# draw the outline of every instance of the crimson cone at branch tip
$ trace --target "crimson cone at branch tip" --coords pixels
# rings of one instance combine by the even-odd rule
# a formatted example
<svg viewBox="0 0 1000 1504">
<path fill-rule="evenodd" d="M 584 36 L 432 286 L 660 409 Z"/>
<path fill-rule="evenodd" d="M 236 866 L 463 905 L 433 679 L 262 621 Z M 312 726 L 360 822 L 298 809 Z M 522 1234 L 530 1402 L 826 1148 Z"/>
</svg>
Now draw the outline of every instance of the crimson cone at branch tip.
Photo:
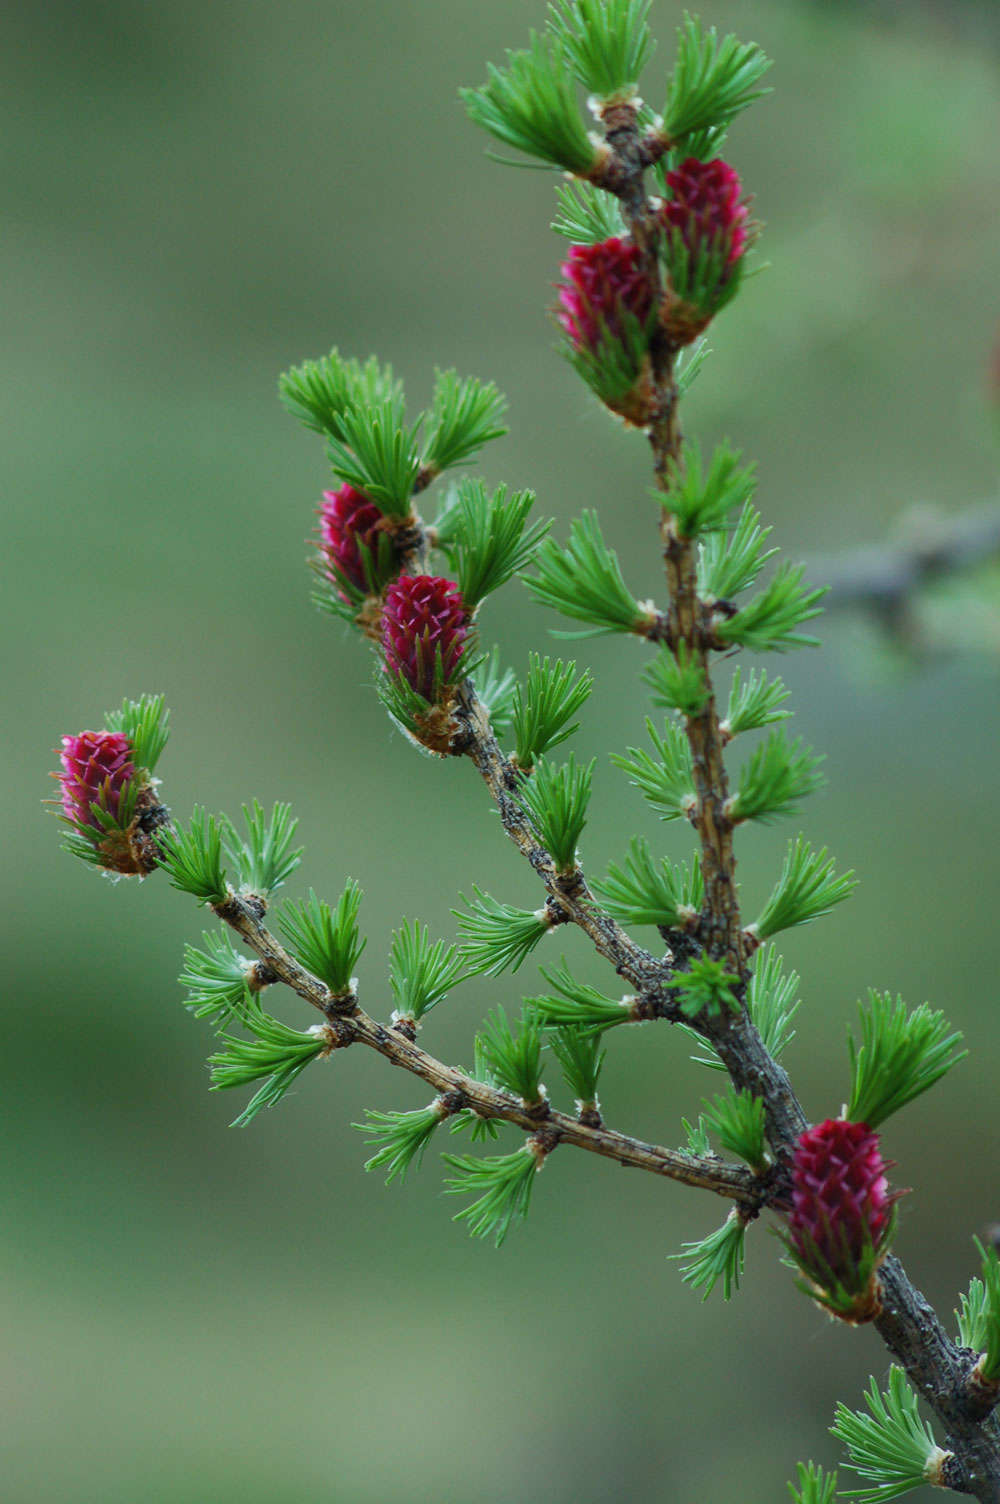
<svg viewBox="0 0 1000 1504">
<path fill-rule="evenodd" d="M 572 246 L 567 260 L 561 264 L 560 271 L 565 281 L 558 291 L 560 310 L 558 320 L 576 350 L 592 350 L 608 340 L 624 340 L 628 334 L 629 316 L 644 326 L 652 310 L 652 290 L 642 268 L 642 258 L 637 246 L 616 236 L 593 244 Z"/>
<path fill-rule="evenodd" d="M 452 678 L 463 652 L 469 629 L 468 611 L 455 582 L 440 577 L 401 575 L 391 583 L 386 593 L 382 617 L 382 639 L 386 667 L 407 681 L 411 688 L 428 700 L 433 700 L 436 686 Z"/>
<path fill-rule="evenodd" d="M 362 549 L 367 549 L 374 563 L 378 552 L 378 527 L 383 515 L 367 496 L 345 483 L 337 491 L 324 491 L 320 511 L 321 551 L 331 566 L 331 580 L 342 600 L 347 598 L 336 577 L 336 571 L 362 594 L 368 593 L 370 584 L 365 572 Z"/>
<path fill-rule="evenodd" d="M 96 829 L 102 828 L 91 807 L 98 804 L 117 822 L 122 799 L 135 775 L 130 739 L 121 732 L 85 731 L 77 735 L 62 736 L 63 749 L 60 756 L 64 772 L 56 775 L 61 787 L 63 812 L 67 820 Z"/>
<path fill-rule="evenodd" d="M 879 1135 L 863 1123 L 831 1118 L 803 1133 L 797 1143 L 792 1169 L 792 1207 L 787 1219 L 789 1232 L 787 1247 L 812 1283 L 821 1302 L 846 1319 L 863 1320 L 878 1312 L 873 1276 L 888 1246 L 894 1223 L 894 1206 L 899 1194 L 889 1192 Z"/>
</svg>

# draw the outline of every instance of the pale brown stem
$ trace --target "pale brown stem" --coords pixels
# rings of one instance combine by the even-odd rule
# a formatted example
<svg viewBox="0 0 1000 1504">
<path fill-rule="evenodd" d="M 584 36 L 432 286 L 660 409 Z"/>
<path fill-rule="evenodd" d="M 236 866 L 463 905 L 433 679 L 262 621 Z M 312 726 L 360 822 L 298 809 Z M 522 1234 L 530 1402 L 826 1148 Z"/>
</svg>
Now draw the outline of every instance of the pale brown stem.
<svg viewBox="0 0 1000 1504">
<path fill-rule="evenodd" d="M 449 1097 L 453 1113 L 467 1107 L 483 1118 L 507 1121 L 533 1133 L 544 1126 L 548 1148 L 562 1142 L 600 1156 L 735 1200 L 748 1220 L 757 1215 L 772 1188 L 768 1179 L 755 1176 L 745 1166 L 728 1164 L 714 1156 L 700 1156 L 649 1144 L 600 1125 L 586 1123 L 550 1108 L 547 1100 L 528 1105 L 515 1095 L 474 1080 L 424 1051 L 403 1030 L 376 1022 L 361 1009 L 353 992 L 338 997 L 320 980 L 296 962 L 264 924 L 253 901 L 232 893 L 224 902 L 213 906 L 216 914 L 235 930 L 275 976 L 327 1017 L 333 1050 L 362 1043 Z"/>
<path fill-rule="evenodd" d="M 705 893 L 699 937 L 708 954 L 727 961 L 745 983 L 750 977 L 736 888 L 732 824 L 726 812 L 730 784 L 723 754 L 724 742 L 717 710 L 704 631 L 708 614 L 697 593 L 695 544 L 679 535 L 675 520 L 665 511 L 662 529 L 667 580 L 671 598 L 671 624 L 674 640 L 686 642 L 703 675 L 708 694 L 700 713 L 686 717 L 686 730 L 690 747 L 697 804 L 692 816 L 701 844 L 701 867 Z"/>
<path fill-rule="evenodd" d="M 645 998 L 659 998 L 668 1005 L 664 988 L 674 961 L 670 953 L 660 960 L 639 946 L 597 905 L 578 866 L 568 873 L 558 873 L 552 858 L 539 841 L 517 799 L 518 773 L 513 764 L 505 757 L 493 733 L 485 707 L 478 698 L 469 680 L 460 687 L 455 715 L 461 729 L 452 742 L 454 750 L 467 754 L 490 789 L 505 831 L 542 880 L 547 893 L 551 911 L 578 926 L 588 935 L 598 952 Z"/>
</svg>

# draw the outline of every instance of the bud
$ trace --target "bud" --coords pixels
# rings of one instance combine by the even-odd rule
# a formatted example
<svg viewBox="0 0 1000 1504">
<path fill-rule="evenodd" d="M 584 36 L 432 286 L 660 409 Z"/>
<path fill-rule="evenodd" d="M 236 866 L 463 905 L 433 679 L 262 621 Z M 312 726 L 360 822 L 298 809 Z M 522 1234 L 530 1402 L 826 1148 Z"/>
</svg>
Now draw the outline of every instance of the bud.
<svg viewBox="0 0 1000 1504">
<path fill-rule="evenodd" d="M 872 1319 L 880 1310 L 876 1271 L 886 1253 L 895 1225 L 895 1203 L 900 1193 L 889 1194 L 878 1134 L 865 1124 L 831 1119 L 804 1132 L 797 1143 L 792 1170 L 793 1192 L 786 1245 L 809 1282 L 809 1293 L 834 1314 L 855 1324 Z"/>
<path fill-rule="evenodd" d="M 607 407 L 638 427 L 650 421 L 651 400 L 648 351 L 654 302 L 653 291 L 642 264 L 642 256 L 636 244 L 614 237 L 594 244 L 574 245 L 560 268 L 565 283 L 559 285 L 556 317 L 570 344 L 566 352 L 577 371 Z"/>
<path fill-rule="evenodd" d="M 742 261 L 750 239 L 747 205 L 741 201 L 741 186 L 737 172 L 718 157 L 707 164 L 691 156 L 665 177 L 672 195 L 660 207 L 660 217 L 666 231 L 663 254 L 669 285 L 661 321 L 675 346 L 690 343 L 737 291 Z"/>
<path fill-rule="evenodd" d="M 61 784 L 61 799 L 64 817 L 71 823 L 102 830 L 103 824 L 96 815 L 93 805 L 107 812 L 113 822 L 118 823 L 122 801 L 135 775 L 130 740 L 120 732 L 86 731 L 74 736 L 63 736 L 60 758 L 64 772 L 54 775 Z"/>
<path fill-rule="evenodd" d="M 328 577 L 342 600 L 351 604 L 342 585 L 346 582 L 362 595 L 367 595 L 376 582 L 369 576 L 378 560 L 379 525 L 382 521 L 382 513 L 367 496 L 345 483 L 336 491 L 324 491 L 320 511 L 320 550 L 329 566 Z"/>
<path fill-rule="evenodd" d="M 413 576 L 401 575 L 391 583 L 386 593 L 382 617 L 382 638 L 386 669 L 404 679 L 411 689 L 428 701 L 434 701 L 441 685 L 453 679 L 464 649 L 469 629 L 468 613 L 456 583 L 443 578 L 424 575 Z"/>
<path fill-rule="evenodd" d="M 63 817 L 72 829 L 65 845 L 72 853 L 103 869 L 125 875 L 146 875 L 157 866 L 156 831 L 169 820 L 169 812 L 158 800 L 148 773 L 135 770 L 133 742 L 124 733 L 104 730 L 63 737 L 60 758 L 64 771 L 52 775 L 60 782 Z"/>
<path fill-rule="evenodd" d="M 652 292 L 641 264 L 641 254 L 637 246 L 620 238 L 613 238 L 593 244 L 571 246 L 568 260 L 561 264 L 560 271 L 567 284 L 559 287 L 559 322 L 576 350 L 595 351 L 602 342 L 626 340 L 630 316 L 641 326 L 645 325 L 652 309 Z"/>
</svg>

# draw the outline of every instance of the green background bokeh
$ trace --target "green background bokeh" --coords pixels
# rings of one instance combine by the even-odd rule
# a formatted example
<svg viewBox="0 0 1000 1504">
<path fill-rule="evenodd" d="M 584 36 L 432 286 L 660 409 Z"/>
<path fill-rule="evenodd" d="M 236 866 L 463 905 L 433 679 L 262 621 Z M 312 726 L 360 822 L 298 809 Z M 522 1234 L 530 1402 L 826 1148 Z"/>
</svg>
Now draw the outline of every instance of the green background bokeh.
<svg viewBox="0 0 1000 1504">
<path fill-rule="evenodd" d="M 494 379 L 509 396 L 511 433 L 485 456 L 487 478 L 533 488 L 561 537 L 576 510 L 596 504 L 638 596 L 662 596 L 642 441 L 607 422 L 553 351 L 546 308 L 564 244 L 549 232 L 553 177 L 492 165 L 455 97 L 544 15 L 535 0 L 310 0 L 151 4 L 24 1 L 3 7 L 2 105 L 5 453 L 3 832 L 6 878 L 4 1371 L 5 1495 L 12 1503 L 337 1504 L 775 1500 L 799 1457 L 837 1458 L 825 1426 L 888 1362 L 874 1335 L 834 1328 L 796 1293 L 763 1226 L 752 1230 L 744 1288 L 731 1306 L 698 1303 L 667 1256 L 720 1221 L 722 1204 L 569 1152 L 552 1157 L 529 1218 L 498 1254 L 452 1225 L 435 1157 L 391 1194 L 363 1170 L 362 1109 L 421 1105 L 427 1091 L 357 1050 L 306 1073 L 290 1100 L 243 1131 L 226 1127 L 243 1101 L 205 1091 L 209 1035 L 184 1012 L 174 976 L 204 917 L 161 881 L 113 886 L 64 857 L 38 806 L 59 734 L 92 725 L 125 694 L 164 690 L 174 716 L 163 794 L 177 812 L 291 798 L 307 848 L 300 884 L 334 898 L 349 873 L 365 888 L 364 1005 L 387 1014 L 381 957 L 402 914 L 453 934 L 449 908 L 472 882 L 525 907 L 538 899 L 468 766 L 423 760 L 387 728 L 363 649 L 310 607 L 303 556 L 325 470 L 321 445 L 280 412 L 277 372 L 328 347 L 391 359 L 420 406 L 436 363 Z M 728 154 L 755 195 L 769 267 L 712 332 L 713 356 L 688 404 L 688 425 L 706 446 L 726 434 L 760 464 L 759 506 L 793 558 L 881 537 L 914 502 L 954 511 L 995 491 L 996 451 L 985 383 L 1000 314 L 996 7 L 728 2 L 702 11 L 772 54 L 774 93 L 736 126 Z M 832 919 L 786 938 L 806 998 L 788 1064 L 812 1117 L 838 1112 L 847 1088 L 844 1024 L 868 984 L 943 1006 L 973 1052 L 956 1073 L 884 1133 L 907 1197 L 897 1247 L 913 1278 L 945 1315 L 974 1269 L 970 1236 L 1000 1214 L 996 1167 L 996 663 L 969 654 L 894 677 L 863 671 L 877 645 L 830 620 L 823 650 L 783 663 L 804 738 L 828 752 L 829 786 L 800 824 L 862 878 L 858 896 Z M 658 826 L 606 757 L 642 729 L 634 643 L 580 644 L 598 680 L 577 745 L 599 759 L 584 858 L 598 872 L 637 829 L 685 856 L 684 837 Z M 672 1145 L 710 1087 L 678 1037 L 648 1028 L 614 1040 L 602 1099 L 611 1124 Z M 520 977 L 463 989 L 427 1021 L 427 1047 L 461 1062 L 487 1006 L 518 1003 Z M 513 584 L 486 608 L 486 624 L 518 667 L 553 622 Z M 789 830 L 750 831 L 740 842 L 740 874 L 749 907 L 770 888 Z M 653 0 L 659 47 L 645 85 L 658 104 L 681 7 Z M 576 935 L 559 935 L 573 968 L 610 987 Z"/>
</svg>

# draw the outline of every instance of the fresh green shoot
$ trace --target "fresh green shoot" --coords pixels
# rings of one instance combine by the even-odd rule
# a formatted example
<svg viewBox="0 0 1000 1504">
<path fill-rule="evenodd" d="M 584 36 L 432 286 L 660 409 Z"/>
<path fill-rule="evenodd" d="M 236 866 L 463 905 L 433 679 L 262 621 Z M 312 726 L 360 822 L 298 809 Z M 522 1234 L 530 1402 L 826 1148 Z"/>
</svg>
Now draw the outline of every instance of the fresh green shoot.
<svg viewBox="0 0 1000 1504">
<path fill-rule="evenodd" d="M 473 683 L 476 695 L 488 713 L 494 735 L 499 739 L 504 738 L 510 729 L 514 717 L 517 680 L 513 670 L 501 668 L 498 646 L 494 646 L 490 654 L 482 659 L 472 674 Z"/>
<path fill-rule="evenodd" d="M 748 1089 L 717 1095 L 711 1101 L 703 1098 L 703 1122 L 716 1136 L 724 1149 L 747 1162 L 757 1174 L 766 1171 L 768 1160 L 765 1135 L 765 1106 L 762 1098 L 753 1096 Z"/>
<path fill-rule="evenodd" d="M 681 1013 L 688 1018 L 693 1018 L 704 1012 L 711 1018 L 720 1016 L 724 1010 L 739 1011 L 740 1004 L 734 990 L 739 984 L 739 975 L 725 971 L 725 962 L 704 955 L 692 960 L 689 971 L 677 973 L 678 982 L 674 991 Z"/>
<path fill-rule="evenodd" d="M 539 968 L 554 992 L 525 1000 L 542 1028 L 549 1030 L 568 1028 L 579 1030 L 584 1037 L 592 1037 L 620 1024 L 636 1021 L 635 998 L 630 996 L 620 1000 L 611 999 L 587 984 L 578 982 L 568 971 L 564 960 L 561 968 Z"/>
<path fill-rule="evenodd" d="M 482 1116 L 472 1109 L 464 1109 L 455 1115 L 450 1131 L 453 1135 L 469 1129 L 471 1142 L 495 1141 L 500 1137 L 499 1126 L 496 1120 Z"/>
<path fill-rule="evenodd" d="M 684 930 L 696 922 L 704 898 L 698 854 L 694 856 L 690 874 L 686 865 L 676 866 L 665 857 L 656 863 L 647 841 L 634 837 L 630 844 L 624 868 L 610 863 L 606 878 L 593 883 L 594 890 L 603 898 L 608 914 L 624 926 L 654 925 L 669 930 Z"/>
<path fill-rule="evenodd" d="M 247 839 L 241 838 L 232 823 L 223 815 L 225 849 L 239 875 L 242 893 L 269 898 L 299 866 L 303 848 L 290 849 L 299 821 L 291 819 L 291 805 L 279 802 L 275 804 L 270 821 L 266 821 L 263 808 L 255 799 L 252 808 L 241 806 L 247 828 Z"/>
<path fill-rule="evenodd" d="M 744 1245 L 746 1226 L 734 1207 L 724 1224 L 703 1240 L 684 1244 L 680 1254 L 670 1255 L 674 1259 L 683 1260 L 682 1281 L 693 1289 L 703 1291 L 702 1302 L 707 1300 L 718 1282 L 722 1280 L 723 1298 L 728 1301 L 737 1288 L 744 1269 Z"/>
<path fill-rule="evenodd" d="M 677 400 L 682 401 L 687 394 L 712 351 L 703 336 L 697 340 L 678 357 L 674 372 L 674 377 L 677 390 Z M 708 534 L 708 539 L 714 538 L 716 534 Z"/>
<path fill-rule="evenodd" d="M 731 533 L 721 530 L 706 533 L 699 542 L 697 574 L 699 596 L 710 606 L 722 601 L 728 602 L 753 584 L 764 565 L 780 551 L 775 548 L 764 548 L 772 529 L 760 526 L 760 512 L 747 500 Z"/>
<path fill-rule="evenodd" d="M 928 1482 L 935 1482 L 942 1463 L 948 1455 L 937 1446 L 931 1428 L 919 1418 L 917 1394 L 909 1387 L 902 1369 L 894 1365 L 890 1368 L 888 1392 L 882 1393 L 873 1377 L 865 1397 L 870 1414 L 852 1411 L 838 1402 L 835 1424 L 829 1429 L 848 1449 L 850 1467 L 874 1486 L 842 1491 L 846 1495 L 858 1499 L 861 1504 L 878 1504 Z"/>
<path fill-rule="evenodd" d="M 529 1107 L 537 1104 L 544 1095 L 541 1079 L 543 1068 L 538 1018 L 525 1008 L 516 1033 L 512 1030 L 504 1010 L 498 1007 L 489 1014 L 483 1028 L 477 1036 L 482 1055 L 494 1077 L 502 1086 L 515 1093 Z"/>
<path fill-rule="evenodd" d="M 287 901 L 278 914 L 279 927 L 304 967 L 326 984 L 335 998 L 344 998 L 352 992 L 354 968 L 367 942 L 359 939 L 357 920 L 362 894 L 359 884 L 349 879 L 334 911 L 325 901 L 319 900 L 311 888 L 308 903 Z"/>
<path fill-rule="evenodd" d="M 394 377 L 391 365 L 382 365 L 373 355 L 363 364 L 355 359 L 343 359 L 336 348 L 317 361 L 307 361 L 283 374 L 280 379 L 279 388 L 283 405 L 309 429 L 343 441 L 345 436 L 341 422 L 346 412 L 357 406 L 378 406 L 386 402 L 402 403 L 403 389 L 401 381 Z"/>
<path fill-rule="evenodd" d="M 482 1116 L 470 1107 L 456 1114 L 450 1129 L 452 1135 L 469 1128 L 472 1142 L 495 1140 L 499 1137 L 499 1126 L 495 1119 Z M 474 1069 L 468 1073 L 470 1079 L 495 1089 L 499 1085 L 491 1070 L 483 1052 L 481 1040 L 477 1034 L 474 1043 Z"/>
<path fill-rule="evenodd" d="M 184 969 L 178 980 L 189 991 L 185 1005 L 196 1018 L 209 1018 L 216 1026 L 225 1026 L 240 1018 L 247 986 L 247 977 L 254 963 L 234 949 L 228 931 L 204 932 L 203 938 L 207 948 L 204 952 L 189 944 L 185 948 Z"/>
<path fill-rule="evenodd" d="M 582 85 L 590 92 L 603 99 L 629 89 L 636 82 L 655 49 L 646 20 L 652 0 L 558 0 L 549 7 L 549 24 Z"/>
<path fill-rule="evenodd" d="M 664 115 L 664 128 L 683 154 L 701 155 L 700 148 L 712 156 L 734 118 L 757 99 L 771 91 L 756 86 L 772 63 L 755 43 L 741 44 L 733 34 L 726 35 L 720 43 L 714 28 L 705 33 L 698 18 L 688 15 L 679 29 L 675 68 L 670 81 Z"/>
<path fill-rule="evenodd" d="M 575 244 L 591 244 L 615 237 L 625 237 L 627 230 L 616 201 L 613 196 L 587 183 L 577 180 L 557 187 L 556 191 L 559 213 L 550 228 Z"/>
<path fill-rule="evenodd" d="M 1000 1384 L 1000 1257 L 994 1245 L 987 1251 L 977 1238 L 976 1245 L 983 1261 L 984 1299 L 982 1309 L 982 1356 L 978 1370 L 982 1378 L 989 1384 Z"/>
<path fill-rule="evenodd" d="M 427 540 L 430 548 L 444 551 L 449 554 L 457 540 L 457 536 L 461 522 L 459 490 L 457 484 L 449 484 L 438 504 L 438 508 L 433 521 L 427 529 Z"/>
<path fill-rule="evenodd" d="M 525 777 L 519 781 L 517 797 L 543 845 L 550 855 L 555 871 L 564 875 L 575 869 L 578 843 L 586 822 L 595 759 L 585 766 L 577 766 L 571 753 L 567 763 L 556 766 L 543 757 L 537 760 L 531 778 Z"/>
<path fill-rule="evenodd" d="M 791 717 L 793 712 L 777 708 L 790 697 L 790 692 L 779 677 L 769 681 L 765 671 L 749 670 L 745 686 L 741 681 L 741 669 L 736 667 L 726 713 L 719 730 L 729 739 L 745 732 L 758 729 Z"/>
<path fill-rule="evenodd" d="M 330 436 L 327 447 L 334 475 L 369 497 L 384 513 L 404 518 L 411 513 L 413 491 L 420 468 L 418 441 L 419 421 L 415 428 L 406 427 L 402 399 L 390 400 L 378 404 L 349 408 L 342 415 L 339 425 L 343 438 Z"/>
<path fill-rule="evenodd" d="M 531 653 L 525 686 L 517 685 L 513 698 L 514 760 L 523 771 L 531 771 L 538 758 L 569 738 L 578 730 L 578 723 L 572 720 L 585 703 L 591 691 L 593 680 L 587 672 L 576 678 L 576 663 L 571 661 L 565 665 L 559 658 L 550 666 L 550 658 Z"/>
<path fill-rule="evenodd" d="M 550 1034 L 547 1043 L 559 1062 L 564 1080 L 575 1097 L 578 1114 L 599 1111 L 598 1082 L 607 1052 L 602 1046 L 603 1034 L 567 1025 L 558 1027 Z"/>
<path fill-rule="evenodd" d="M 661 647 L 654 660 L 642 672 L 640 677 L 650 690 L 653 703 L 660 708 L 677 711 L 688 717 L 698 716 L 703 711 L 709 697 L 709 692 L 706 672 L 698 660 L 696 649 L 681 640 L 675 652 L 665 645 Z"/>
<path fill-rule="evenodd" d="M 818 770 L 825 758 L 803 745 L 801 737 L 789 743 L 783 731 L 773 731 L 754 751 L 748 762 L 741 767 L 737 793 L 727 802 L 726 813 L 734 825 L 747 821 L 768 823 L 794 812 L 799 801 L 823 787 L 826 779 Z"/>
<path fill-rule="evenodd" d="M 806 1464 L 799 1463 L 797 1468 L 799 1485 L 798 1489 L 790 1482 L 788 1486 L 794 1504 L 834 1504 L 837 1480 L 837 1473 L 825 1474 L 822 1468 L 810 1463 Z"/>
<path fill-rule="evenodd" d="M 171 886 L 194 896 L 201 903 L 222 904 L 230 895 L 222 862 L 222 840 L 223 822 L 207 815 L 203 807 L 195 806 L 187 829 L 178 823 L 173 830 L 164 829 L 158 835 L 158 843 L 162 854 L 158 863 L 169 875 Z"/>
<path fill-rule="evenodd" d="M 438 371 L 421 461 L 424 469 L 436 475 L 451 467 L 467 462 L 487 443 L 509 432 L 502 421 L 508 403 L 492 381 L 485 383 L 475 378 L 460 379 L 454 370 Z"/>
<path fill-rule="evenodd" d="M 527 1216 L 534 1179 L 543 1161 L 530 1141 L 510 1155 L 478 1159 L 472 1156 L 443 1155 L 446 1164 L 458 1173 L 446 1181 L 447 1194 L 466 1194 L 482 1192 L 474 1202 L 457 1214 L 454 1220 L 467 1222 L 472 1235 L 479 1238 L 493 1237 L 498 1248 L 515 1222 L 522 1221 Z"/>
<path fill-rule="evenodd" d="M 142 695 L 138 701 L 123 700 L 120 710 L 106 712 L 104 723 L 107 730 L 124 734 L 130 741 L 132 748 L 132 762 L 137 771 L 152 775 L 169 737 L 169 712 L 165 707 L 165 698 L 162 694 L 157 696 Z"/>
<path fill-rule="evenodd" d="M 791 970 L 786 977 L 782 971 L 782 961 L 773 943 L 758 950 L 754 958 L 753 969 L 747 990 L 746 1004 L 749 1018 L 757 1029 L 768 1052 L 777 1060 L 796 1034 L 790 1025 L 801 1004 L 796 997 L 800 982 L 798 974 Z M 711 1044 L 695 1031 L 683 1026 L 705 1054 L 691 1057 L 695 1062 L 711 1069 L 724 1071 L 726 1067 Z"/>
<path fill-rule="evenodd" d="M 968 1292 L 960 1296 L 960 1306 L 955 1312 L 961 1345 L 977 1353 L 982 1352 L 986 1344 L 987 1332 L 987 1322 L 986 1287 L 983 1280 L 975 1277 L 971 1280 Z"/>
<path fill-rule="evenodd" d="M 762 941 L 783 930 L 810 922 L 830 912 L 834 906 L 848 898 L 857 884 L 851 871 L 840 877 L 834 877 L 834 860 L 828 857 L 825 847 L 813 854 L 811 844 L 800 835 L 789 847 L 779 879 L 758 919 L 749 928 L 751 933 Z"/>
<path fill-rule="evenodd" d="M 360 1131 L 372 1135 L 365 1140 L 369 1146 L 379 1146 L 378 1152 L 364 1164 L 366 1172 L 383 1167 L 387 1169 L 386 1184 L 391 1184 L 395 1180 L 403 1181 L 407 1171 L 413 1163 L 419 1168 L 425 1150 L 435 1131 L 447 1114 L 447 1110 L 439 1097 L 427 1107 L 409 1112 L 393 1111 L 386 1113 L 365 1109 L 366 1123 L 352 1125 Z"/>
<path fill-rule="evenodd" d="M 506 486 L 500 485 L 492 496 L 488 496 L 483 481 L 464 478 L 458 484 L 459 518 L 456 534 L 455 563 L 456 579 L 464 601 L 470 612 L 474 611 L 483 599 L 531 563 L 539 544 L 549 528 L 549 522 L 537 521 L 525 532 L 527 517 L 535 499 L 532 491 L 515 492 L 508 498 Z"/>
<path fill-rule="evenodd" d="M 680 537 L 690 539 L 727 527 L 729 515 L 735 507 L 748 501 L 754 488 L 754 465 L 740 467 L 741 452 L 731 450 L 726 443 L 715 447 L 708 470 L 704 473 L 700 448 L 696 441 L 683 444 L 681 455 L 671 466 L 669 474 L 670 488 L 666 494 L 660 491 L 651 492 L 652 497 L 674 516 Z"/>
<path fill-rule="evenodd" d="M 473 900 L 467 900 L 461 895 L 463 903 L 467 903 L 472 912 L 452 911 L 457 919 L 460 933 L 459 953 L 468 975 L 498 975 L 508 968 L 513 972 L 519 968 L 534 947 L 551 929 L 552 922 L 547 909 L 528 911 L 501 903 L 473 884 Z"/>
<path fill-rule="evenodd" d="M 401 928 L 393 934 L 389 960 L 390 986 L 395 1002 L 394 1021 L 403 1020 L 418 1021 L 444 998 L 462 978 L 462 963 L 455 944 L 447 947 L 442 939 L 431 944 L 428 928 L 404 919 Z"/>
<path fill-rule="evenodd" d="M 665 821 L 689 817 L 696 804 L 690 746 L 681 726 L 672 721 L 666 721 L 662 737 L 656 730 L 651 720 L 647 717 L 646 726 L 659 759 L 655 760 L 643 749 L 627 748 L 628 755 L 612 754 L 612 762 L 630 776 L 630 780 Z"/>
<path fill-rule="evenodd" d="M 961 1344 L 980 1355 L 976 1371 L 986 1384 L 1000 1384 L 1000 1259 L 994 1246 L 987 1251 L 977 1238 L 976 1245 L 982 1260 L 982 1279 L 974 1278 L 970 1283 L 968 1294 L 961 1297 L 961 1306 L 957 1314 Z"/>
<path fill-rule="evenodd" d="M 755 651 L 785 651 L 803 646 L 819 646 L 819 639 L 797 632 L 797 626 L 823 613 L 818 603 L 827 592 L 827 587 L 803 586 L 804 566 L 794 566 L 786 562 L 780 566 L 766 587 L 750 600 L 746 606 L 731 617 L 718 620 L 715 628 L 717 638 L 725 645 L 739 645 Z"/>
<path fill-rule="evenodd" d="M 508 50 L 506 69 L 487 64 L 488 82 L 479 89 L 463 88 L 459 92 L 471 120 L 505 145 L 584 178 L 591 175 L 600 160 L 581 117 L 577 103 L 573 76 L 562 52 L 551 37 L 542 37 L 532 30 L 528 49 L 514 52 Z"/>
<path fill-rule="evenodd" d="M 687 1136 L 687 1142 L 685 1150 L 688 1154 L 701 1157 L 708 1156 L 713 1152 L 703 1118 L 699 1116 L 696 1126 L 692 1125 L 686 1118 L 682 1118 L 682 1123 Z"/>
<path fill-rule="evenodd" d="M 553 608 L 565 616 L 592 624 L 588 630 L 572 633 L 560 632 L 553 635 L 583 637 L 619 632 L 645 636 L 656 615 L 651 607 L 642 605 L 626 589 L 616 552 L 606 547 L 595 512 L 586 510 L 572 523 L 569 540 L 564 550 L 548 538 L 538 551 L 534 562 L 539 573 L 534 577 L 524 577 L 524 583 L 537 602 Z"/>
<path fill-rule="evenodd" d="M 942 1078 L 952 1066 L 965 1057 L 969 1051 L 954 1052 L 963 1037 L 959 1032 L 949 1033 L 944 1014 L 925 1003 L 909 1013 L 901 998 L 869 990 L 867 1009 L 860 1001 L 861 1041 L 858 1045 L 848 1029 L 848 1044 L 852 1077 L 852 1090 L 846 1116 L 875 1128 Z"/>
<path fill-rule="evenodd" d="M 794 970 L 785 975 L 781 972 L 783 963 L 773 943 L 758 951 L 754 961 L 754 967 L 747 991 L 747 1007 L 750 1018 L 757 1029 L 765 1046 L 774 1059 L 778 1059 L 796 1034 L 790 1025 L 800 1006 L 800 1000 L 795 997 L 801 983 L 798 975 Z"/>
<path fill-rule="evenodd" d="M 329 1052 L 332 1042 L 326 1025 L 319 1025 L 304 1033 L 288 1027 L 264 1012 L 256 995 L 247 989 L 238 1020 L 253 1038 L 247 1039 L 225 1033 L 219 1036 L 227 1048 L 223 1053 L 212 1056 L 209 1061 L 213 1090 L 235 1089 L 265 1078 L 263 1085 L 231 1126 L 247 1126 L 264 1106 L 273 1106 L 282 1098 L 300 1074 L 317 1056 Z"/>
</svg>

